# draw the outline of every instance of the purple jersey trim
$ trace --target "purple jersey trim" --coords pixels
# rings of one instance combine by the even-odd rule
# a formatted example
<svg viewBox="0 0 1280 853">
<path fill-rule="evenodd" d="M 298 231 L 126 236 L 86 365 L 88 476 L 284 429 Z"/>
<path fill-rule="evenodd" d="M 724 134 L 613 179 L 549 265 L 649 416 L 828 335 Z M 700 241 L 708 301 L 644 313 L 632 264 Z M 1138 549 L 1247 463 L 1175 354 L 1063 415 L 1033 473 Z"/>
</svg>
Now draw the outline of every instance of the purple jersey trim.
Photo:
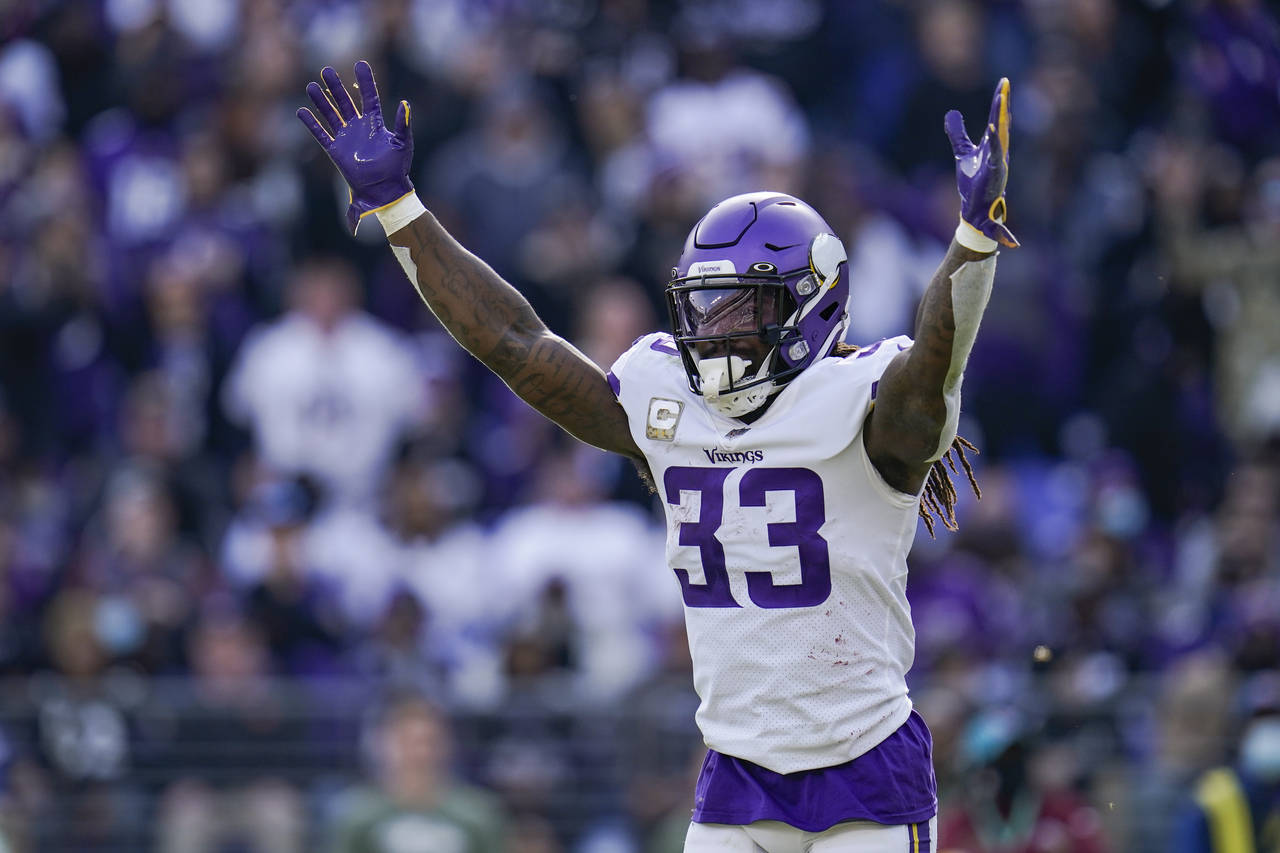
<svg viewBox="0 0 1280 853">
<path fill-rule="evenodd" d="M 607 379 L 610 387 L 616 398 L 620 395 L 620 381 L 611 369 L 607 374 Z"/>
<path fill-rule="evenodd" d="M 709 750 L 701 769 L 695 795 L 694 822 L 741 825 L 760 820 L 777 820 L 809 832 L 821 832 L 842 821 L 866 820 L 888 825 L 925 823 L 937 813 L 936 782 L 933 769 L 931 736 L 922 718 L 913 710 L 905 723 L 869 752 L 845 764 L 788 774 L 778 774 L 747 761 Z"/>
<path fill-rule="evenodd" d="M 659 352 L 672 355 L 679 356 L 679 351 L 676 347 L 672 339 L 669 335 L 665 335 L 651 342 L 650 349 Z"/>
<path fill-rule="evenodd" d="M 872 355 L 882 346 L 886 339 L 882 339 L 866 348 L 860 350 L 856 353 L 855 358 L 860 359 Z"/>
</svg>

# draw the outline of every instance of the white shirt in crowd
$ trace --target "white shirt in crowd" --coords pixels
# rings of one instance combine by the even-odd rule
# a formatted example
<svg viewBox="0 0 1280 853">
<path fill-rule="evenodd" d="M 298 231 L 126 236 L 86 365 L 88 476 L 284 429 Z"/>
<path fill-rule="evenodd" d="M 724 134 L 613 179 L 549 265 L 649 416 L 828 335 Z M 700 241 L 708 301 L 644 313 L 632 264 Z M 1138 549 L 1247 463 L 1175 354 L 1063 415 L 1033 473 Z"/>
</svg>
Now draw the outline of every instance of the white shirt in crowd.
<svg viewBox="0 0 1280 853">
<path fill-rule="evenodd" d="M 425 383 L 407 340 L 365 313 L 352 313 L 327 333 L 300 314 L 289 314 L 276 323 L 254 330 L 241 350 L 224 389 L 224 404 L 229 416 L 252 430 L 257 450 L 267 466 L 281 473 L 307 473 L 315 476 L 326 490 L 326 496 L 341 503 L 368 503 L 374 496 L 391 455 L 403 433 L 422 418 L 427 405 Z"/>
<path fill-rule="evenodd" d="M 532 505 L 508 513 L 492 533 L 489 588 L 493 607 L 503 608 L 514 618 L 534 611 L 539 598 L 551 580 L 561 578 L 567 586 L 569 608 L 581 632 L 579 648 L 582 686 L 587 694 L 600 700 L 616 696 L 645 676 L 654 664 L 655 648 L 647 632 L 651 627 L 679 618 L 681 607 L 679 590 L 665 566 L 663 530 L 640 509 L 629 505 L 600 503 L 572 506 L 549 503 Z"/>
</svg>

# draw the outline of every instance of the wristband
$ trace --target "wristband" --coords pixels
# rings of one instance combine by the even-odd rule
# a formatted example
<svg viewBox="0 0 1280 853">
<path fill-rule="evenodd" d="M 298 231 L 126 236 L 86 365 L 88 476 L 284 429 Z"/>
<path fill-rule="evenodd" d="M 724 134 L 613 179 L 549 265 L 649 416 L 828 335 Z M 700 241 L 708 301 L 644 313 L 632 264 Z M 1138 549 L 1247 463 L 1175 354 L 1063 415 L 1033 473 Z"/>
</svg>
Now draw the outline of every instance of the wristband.
<svg viewBox="0 0 1280 853">
<path fill-rule="evenodd" d="M 384 232 L 388 236 L 404 227 L 427 210 L 413 190 L 394 201 L 373 211 L 382 225 Z"/>
<path fill-rule="evenodd" d="M 954 236 L 955 241 L 964 247 L 976 252 L 985 253 L 991 253 L 997 250 L 999 244 L 968 223 L 961 219 Z"/>
</svg>

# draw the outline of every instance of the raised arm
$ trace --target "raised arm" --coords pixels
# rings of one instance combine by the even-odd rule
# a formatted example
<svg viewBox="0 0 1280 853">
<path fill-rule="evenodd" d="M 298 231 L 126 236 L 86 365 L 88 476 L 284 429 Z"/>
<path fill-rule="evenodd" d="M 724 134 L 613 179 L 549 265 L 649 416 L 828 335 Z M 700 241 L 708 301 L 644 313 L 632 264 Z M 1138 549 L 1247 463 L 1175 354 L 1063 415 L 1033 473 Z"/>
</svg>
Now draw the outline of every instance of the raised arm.
<svg viewBox="0 0 1280 853">
<path fill-rule="evenodd" d="M 891 361 L 880 381 L 875 405 L 864 426 L 864 442 L 872 463 L 891 486 L 907 494 L 919 491 L 933 462 L 945 453 L 955 437 L 960 407 L 960 389 L 963 372 L 994 282 L 996 246 L 1017 247 L 1017 241 L 1004 224 L 1008 156 L 1009 82 L 1003 78 L 997 87 L 986 129 L 977 146 L 968 139 L 959 112 L 948 112 L 945 125 L 957 162 L 957 180 L 961 197 L 961 221 L 947 253 L 925 293 L 917 314 L 913 346 Z"/>
<path fill-rule="evenodd" d="M 641 453 L 633 441 L 623 409 L 614 396 L 603 372 L 568 342 L 548 330 L 524 297 L 486 264 L 455 241 L 418 200 L 408 174 L 413 151 L 408 102 L 400 101 L 393 130 L 385 127 L 371 67 L 362 60 L 354 68 L 362 109 L 358 109 L 335 70 L 327 67 L 321 72 L 325 88 L 312 81 L 306 90 L 325 125 L 308 108 L 300 109 L 297 114 L 346 179 L 352 195 L 346 218 L 353 232 L 363 218 L 373 213 L 381 220 L 395 255 L 425 302 L 454 338 L 509 385 L 525 401 L 581 441 L 640 460 Z"/>
<path fill-rule="evenodd" d="M 575 437 L 594 446 L 640 459 L 641 453 L 632 439 L 624 411 L 617 401 L 603 372 L 574 346 L 548 330 L 521 294 L 450 236 L 430 212 L 425 212 L 389 236 L 393 250 L 429 307 L 458 342 L 507 383 L 517 395 Z"/>
</svg>

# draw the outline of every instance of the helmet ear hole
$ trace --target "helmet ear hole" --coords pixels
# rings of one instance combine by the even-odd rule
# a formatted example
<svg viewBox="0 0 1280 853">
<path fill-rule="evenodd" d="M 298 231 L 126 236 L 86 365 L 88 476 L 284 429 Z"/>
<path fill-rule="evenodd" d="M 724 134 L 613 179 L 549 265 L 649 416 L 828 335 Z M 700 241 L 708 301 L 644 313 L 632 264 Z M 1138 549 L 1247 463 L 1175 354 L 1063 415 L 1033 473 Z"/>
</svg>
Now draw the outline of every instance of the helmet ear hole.
<svg viewBox="0 0 1280 853">
<path fill-rule="evenodd" d="M 818 313 L 824 322 L 829 322 L 836 311 L 839 307 L 839 303 L 834 301 Z"/>
</svg>

